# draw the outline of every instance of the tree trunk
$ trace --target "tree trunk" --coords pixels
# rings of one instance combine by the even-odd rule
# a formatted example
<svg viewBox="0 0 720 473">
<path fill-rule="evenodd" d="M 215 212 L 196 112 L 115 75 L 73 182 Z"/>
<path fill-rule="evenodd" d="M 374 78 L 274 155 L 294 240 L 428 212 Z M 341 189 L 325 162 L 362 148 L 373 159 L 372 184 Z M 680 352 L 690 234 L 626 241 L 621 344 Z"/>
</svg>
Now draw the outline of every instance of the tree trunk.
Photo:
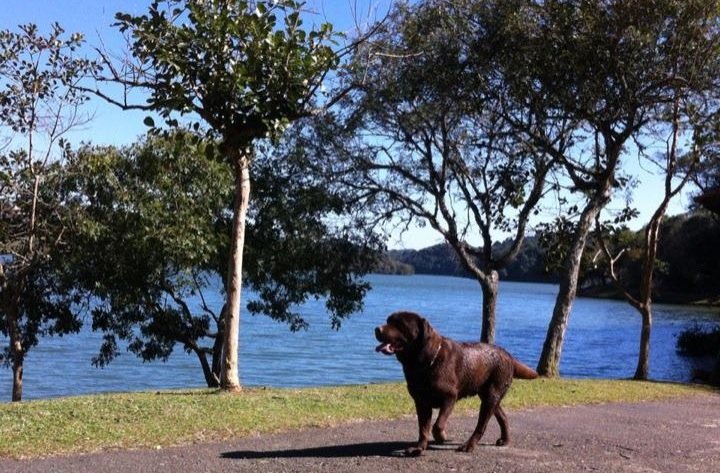
<svg viewBox="0 0 720 473">
<path fill-rule="evenodd" d="M 224 305 L 221 311 L 220 318 L 218 322 L 217 333 L 213 343 L 212 354 L 212 366 L 211 368 L 212 372 L 217 379 L 221 379 L 222 363 L 222 357 L 225 328 L 225 315 L 227 311 L 227 305 Z"/>
<path fill-rule="evenodd" d="M 578 279 L 584 250 L 588 236 L 595 218 L 610 198 L 609 187 L 607 184 L 602 192 L 598 192 L 595 198 L 590 201 L 583 211 L 574 234 L 570 250 L 566 257 L 560 277 L 559 290 L 540 359 L 536 370 L 541 376 L 554 377 L 559 375 L 559 366 L 565 334 L 573 302 L 576 296 Z"/>
<path fill-rule="evenodd" d="M 12 398 L 12 402 L 18 402 L 22 400 L 23 381 L 24 356 L 20 355 L 19 357 L 13 359 L 13 379 Z"/>
<path fill-rule="evenodd" d="M 17 321 L 18 315 L 17 306 L 14 304 L 5 304 L 5 309 L 7 320 L 8 333 L 10 341 L 10 358 L 12 362 L 13 378 L 12 396 L 11 398 L 12 402 L 18 402 L 22 400 L 24 363 L 25 353 L 22 344 L 22 340 Z"/>
<path fill-rule="evenodd" d="M 221 377 L 221 389 L 228 391 L 240 391 L 241 387 L 238 373 L 238 355 L 240 311 L 242 283 L 243 255 L 246 220 L 250 193 L 249 153 L 245 149 L 233 151 L 234 157 L 236 186 L 235 193 L 233 223 L 229 261 L 227 287 L 227 310 L 225 314 L 225 329 L 223 343 L 223 358 Z"/>
<path fill-rule="evenodd" d="M 10 357 L 12 361 L 13 377 L 12 402 L 18 402 L 22 400 L 24 363 L 25 353 L 22 345 L 22 341 L 17 321 L 17 307 L 13 306 L 6 311 L 10 342 Z"/>
<path fill-rule="evenodd" d="M 642 317 L 642 323 L 638 361 L 635 374 L 633 380 L 647 380 L 649 375 L 649 363 L 650 341 L 652 326 L 652 293 L 653 277 L 658 245 L 660 226 L 671 196 L 666 190 L 666 195 L 663 201 L 653 215 L 647 227 L 645 236 L 644 267 L 641 282 L 641 300 L 634 305 Z"/>
<path fill-rule="evenodd" d="M 496 270 L 491 270 L 487 272 L 487 277 L 479 280 L 481 287 L 483 296 L 482 309 L 482 321 L 481 342 L 491 344 L 495 344 L 496 324 L 496 310 L 498 294 L 499 280 L 499 276 Z"/>
<path fill-rule="evenodd" d="M 196 347 L 193 350 L 197 356 L 201 365 L 206 383 L 208 388 L 216 388 L 220 386 L 219 378 L 217 374 L 212 371 L 210 363 L 208 361 L 206 352 Z"/>
<path fill-rule="evenodd" d="M 649 375 L 649 366 L 650 340 L 652 324 L 652 314 L 650 303 L 644 305 L 640 311 L 642 316 L 642 324 L 640 342 L 638 361 L 635 374 L 633 379 L 638 380 L 647 380 Z"/>
</svg>

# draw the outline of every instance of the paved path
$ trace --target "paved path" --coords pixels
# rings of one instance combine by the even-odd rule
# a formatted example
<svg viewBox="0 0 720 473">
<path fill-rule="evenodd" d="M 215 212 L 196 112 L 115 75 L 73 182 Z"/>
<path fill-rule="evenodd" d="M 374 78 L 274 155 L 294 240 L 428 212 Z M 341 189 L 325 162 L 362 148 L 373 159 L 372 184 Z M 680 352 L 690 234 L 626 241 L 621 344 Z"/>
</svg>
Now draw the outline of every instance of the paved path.
<svg viewBox="0 0 720 473">
<path fill-rule="evenodd" d="M 94 473 L 167 472 L 171 473 L 210 472 L 349 472 L 353 473 L 398 472 L 430 473 L 451 472 L 606 472 L 720 473 L 720 395 L 701 395 L 682 400 L 636 404 L 613 404 L 564 408 L 542 408 L 508 412 L 513 444 L 508 447 L 491 446 L 499 435 L 497 425 L 493 420 L 481 444 L 470 454 L 457 453 L 453 449 L 471 433 L 476 419 L 469 417 L 451 417 L 449 427 L 452 440 L 450 445 L 433 447 L 420 458 L 406 458 L 400 453 L 416 435 L 416 424 L 413 418 L 387 422 L 362 422 L 329 429 L 314 429 L 280 435 L 240 438 L 234 441 L 155 450 L 123 451 L 25 461 L 0 460 L 0 473 Z"/>
</svg>

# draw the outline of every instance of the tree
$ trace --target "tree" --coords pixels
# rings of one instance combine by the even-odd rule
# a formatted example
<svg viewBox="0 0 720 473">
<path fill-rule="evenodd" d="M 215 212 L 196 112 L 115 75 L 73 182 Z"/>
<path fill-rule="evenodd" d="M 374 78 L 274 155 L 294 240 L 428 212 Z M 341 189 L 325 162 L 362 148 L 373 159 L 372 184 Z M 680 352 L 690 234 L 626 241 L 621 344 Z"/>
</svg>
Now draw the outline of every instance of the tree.
<svg viewBox="0 0 720 473">
<path fill-rule="evenodd" d="M 232 171 L 212 143 L 193 133 L 181 130 L 167 135 L 151 136 L 142 142 L 123 149 L 85 147 L 70 161 L 76 178 L 67 191 L 84 211 L 73 263 L 79 282 L 94 295 L 93 328 L 104 333 L 104 342 L 94 363 L 102 367 L 119 355 L 118 338 L 127 342 L 129 350 L 146 361 L 167 359 L 177 346 L 197 356 L 207 386 L 219 387 L 222 340 L 224 336 L 226 306 L 216 307 L 208 301 L 225 285 L 231 229 Z M 330 221 L 345 220 L 349 209 L 344 197 L 336 193 L 318 176 L 308 174 L 306 156 L 288 140 L 284 147 L 269 149 L 250 165 L 256 184 L 255 199 L 248 215 L 245 278 L 257 296 L 247 305 L 251 313 L 263 313 L 288 324 L 294 331 L 309 326 L 295 308 L 310 297 L 325 297 L 332 325 L 338 329 L 342 319 L 359 310 L 368 285 L 360 279 L 374 263 L 377 240 L 349 223 L 341 225 Z"/>
<path fill-rule="evenodd" d="M 223 155 L 233 168 L 235 184 L 232 233 L 228 269 L 221 387 L 226 390 L 240 390 L 237 362 L 239 325 L 246 220 L 250 195 L 251 168 L 257 141 L 278 137 L 287 125 L 316 110 L 319 89 L 327 76 L 337 65 L 340 57 L 331 47 L 335 35 L 330 24 L 325 23 L 308 32 L 302 26 L 302 3 L 292 0 L 157 0 L 152 3 L 147 14 L 139 16 L 120 14 L 116 16 L 120 30 L 128 34 L 134 63 L 124 70 L 117 68 L 107 54 L 103 54 L 104 62 L 111 74 L 106 80 L 147 90 L 150 94 L 147 105 L 134 105 L 114 99 L 98 90 L 98 94 L 125 108 L 137 108 L 156 111 L 172 125 L 178 124 L 173 114 L 194 114 L 208 127 L 211 135 L 217 139 Z M 152 126 L 152 118 L 145 121 Z"/>
<path fill-rule="evenodd" d="M 704 100 L 717 87 L 717 2 L 668 0 L 618 1 L 581 1 L 506 2 L 490 12 L 502 36 L 495 46 L 505 79 L 509 82 L 518 101 L 533 103 L 557 117 L 559 123 L 573 122 L 575 129 L 560 142 L 548 138 L 547 128 L 517 123 L 516 130 L 531 139 L 560 163 L 570 184 L 569 191 L 581 196 L 575 228 L 563 265 L 559 291 L 538 367 L 539 374 L 557 376 L 566 327 L 577 288 L 578 275 L 587 239 L 596 218 L 610 200 L 614 191 L 624 184 L 617 174 L 630 144 L 641 144 L 648 127 L 663 121 L 661 115 L 679 94 L 691 102 Z"/>
<path fill-rule="evenodd" d="M 63 137 L 69 130 L 85 121 L 79 109 L 86 98 L 72 87 L 95 67 L 92 62 L 75 56 L 75 50 L 84 42 L 80 34 L 67 35 L 57 23 L 46 36 L 41 34 L 35 24 L 19 26 L 18 31 L 0 30 L 0 123 L 7 132 L 0 154 L 0 333 L 9 337 L 9 345 L 0 355 L 0 360 L 13 366 L 13 402 L 22 399 L 24 362 L 27 353 L 44 335 L 61 335 L 78 331 L 81 324 L 75 305 L 80 301 L 80 295 L 64 276 L 64 251 L 72 220 L 58 197 L 63 175 L 62 159 L 70 147 Z"/>
<path fill-rule="evenodd" d="M 428 1 L 417 5 L 399 4 L 388 22 L 380 28 L 378 36 L 363 46 L 356 56 L 350 77 L 358 91 L 346 104 L 348 108 L 344 116 L 337 115 L 343 129 L 332 128 L 324 134 L 334 142 L 334 150 L 345 159 L 343 169 L 338 171 L 347 186 L 366 195 L 365 205 L 376 210 L 376 221 L 402 225 L 419 224 L 428 225 L 441 234 L 457 255 L 459 263 L 480 283 L 482 291 L 482 341 L 493 343 L 495 338 L 495 315 L 500 271 L 507 267 L 520 251 L 528 221 L 546 188 L 546 177 L 552 165 L 548 155 L 536 152 L 529 143 L 516 140 L 497 110 L 503 102 L 502 91 L 495 87 L 490 63 L 478 53 L 471 53 L 474 44 L 465 43 L 464 36 L 469 28 L 465 16 L 448 7 L 444 1 Z M 498 233 L 512 234 L 510 246 L 497 247 Z"/>
<path fill-rule="evenodd" d="M 78 284 L 93 295 L 92 321 L 94 330 L 103 331 L 104 341 L 92 364 L 103 367 L 118 355 L 118 338 L 126 341 L 130 350 L 147 361 L 168 358 L 179 342 L 187 352 L 197 355 L 208 387 L 219 385 L 219 366 L 222 336 L 221 317 L 216 309 L 203 303 L 201 307 L 192 307 L 188 298 L 196 296 L 205 302 L 207 291 L 217 291 L 218 253 L 227 247 L 228 233 L 223 217 L 232 198 L 232 173 L 228 166 L 215 158 L 214 149 L 191 133 L 178 132 L 170 136 L 151 137 L 140 143 L 123 148 L 86 146 L 73 154 L 69 161 L 72 179 L 67 182 L 65 190 L 69 204 L 81 209 L 77 235 L 71 243 L 72 269 Z M 209 340 L 211 347 L 202 345 Z"/>
<path fill-rule="evenodd" d="M 694 198 L 697 203 L 711 212 L 716 216 L 716 220 L 720 220 L 720 133 L 718 115 L 710 123 L 715 126 L 712 126 L 705 130 L 703 144 L 704 158 L 701 162 L 699 171 L 694 174 L 694 182 L 700 191 L 699 195 Z M 710 382 L 715 386 L 720 386 L 720 346 L 717 346 L 718 350 L 714 366 L 710 375 Z"/>
<path fill-rule="evenodd" d="M 662 197 L 644 230 L 644 238 L 642 242 L 639 261 L 642 269 L 637 291 L 635 295 L 628 289 L 627 282 L 623 283 L 616 270 L 616 264 L 626 251 L 628 247 L 612 251 L 603 235 L 604 232 L 598 216 L 596 220 L 599 240 L 606 259 L 607 267 L 611 279 L 628 303 L 641 314 L 642 324 L 637 365 L 633 379 L 640 380 L 647 380 L 649 375 L 650 355 L 650 342 L 652 326 L 652 302 L 654 286 L 654 273 L 657 261 L 661 226 L 669 203 L 686 185 L 699 158 L 699 148 L 696 144 L 698 133 L 702 127 L 697 124 L 693 127 L 696 131 L 691 142 L 692 147 L 684 157 L 686 162 L 683 176 L 679 169 L 682 151 L 680 140 L 687 134 L 683 128 L 693 126 L 693 123 L 681 123 L 681 117 L 688 117 L 688 112 L 681 113 L 681 106 L 686 107 L 690 104 L 684 103 L 685 97 L 678 96 L 675 102 L 669 106 L 668 119 L 671 125 L 669 135 L 666 140 L 666 151 L 659 157 L 664 173 L 664 181 Z M 679 182 L 672 181 L 679 177 Z M 690 118 L 695 118 L 692 112 Z"/>
<path fill-rule="evenodd" d="M 720 116 L 715 116 L 702 131 L 703 159 L 699 162 L 696 170 L 692 175 L 692 180 L 698 191 L 694 198 L 695 202 L 700 206 L 705 208 L 720 217 L 720 125 Z"/>
<path fill-rule="evenodd" d="M 370 286 L 361 277 L 373 270 L 384 247 L 382 240 L 358 215 L 357 198 L 333 180 L 331 169 L 332 163 L 320 161 L 306 146 L 305 123 L 298 123 L 285 136 L 280 147 L 263 150 L 263 158 L 255 161 L 252 170 L 255 177 L 255 195 L 248 226 L 249 243 L 246 247 L 246 273 L 250 286 L 259 297 L 247 305 L 249 312 L 256 314 L 262 313 L 287 324 L 294 331 L 308 328 L 309 324 L 295 309 L 309 298 L 324 298 L 332 329 L 339 329 L 343 319 L 362 309 L 364 296 Z"/>
</svg>

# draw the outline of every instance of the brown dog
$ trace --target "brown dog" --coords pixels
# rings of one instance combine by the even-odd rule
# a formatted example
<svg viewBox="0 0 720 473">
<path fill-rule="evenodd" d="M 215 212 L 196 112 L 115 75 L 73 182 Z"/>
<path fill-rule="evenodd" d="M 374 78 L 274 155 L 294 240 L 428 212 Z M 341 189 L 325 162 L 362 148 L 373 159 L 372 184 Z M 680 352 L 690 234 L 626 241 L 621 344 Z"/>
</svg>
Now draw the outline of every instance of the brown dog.
<svg viewBox="0 0 720 473">
<path fill-rule="evenodd" d="M 513 378 L 533 379 L 539 376 L 534 370 L 518 361 L 502 348 L 482 343 L 459 343 L 442 336 L 432 328 L 427 320 L 412 312 L 396 312 L 389 316 L 386 324 L 375 329 L 376 338 L 382 343 L 375 349 L 387 355 L 394 354 L 401 363 L 409 392 L 415 403 L 419 427 L 419 439 L 417 445 L 406 450 L 407 454 L 413 456 L 421 455 L 428 445 L 432 418 L 432 408 L 439 408 L 439 415 L 431 431 L 436 442 L 444 443 L 447 438 L 445 429 L 447 420 L 457 400 L 477 394 L 482 399 L 477 426 L 471 436 L 458 450 L 470 453 L 483 434 L 491 415 L 495 415 L 501 430 L 501 436 L 496 445 L 507 445 L 510 441 L 506 414 L 499 404 L 511 385 Z"/>
</svg>

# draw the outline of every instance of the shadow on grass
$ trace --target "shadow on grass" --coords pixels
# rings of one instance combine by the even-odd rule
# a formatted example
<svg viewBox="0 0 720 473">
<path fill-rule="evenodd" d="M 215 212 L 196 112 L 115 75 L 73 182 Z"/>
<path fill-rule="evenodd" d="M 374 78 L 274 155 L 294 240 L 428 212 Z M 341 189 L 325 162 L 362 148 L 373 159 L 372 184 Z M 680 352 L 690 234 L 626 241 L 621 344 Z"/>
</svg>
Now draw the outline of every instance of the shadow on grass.
<svg viewBox="0 0 720 473">
<path fill-rule="evenodd" d="M 220 455 L 222 458 L 239 460 L 246 459 L 250 460 L 280 458 L 333 458 L 366 457 L 380 456 L 385 457 L 400 457 L 404 456 L 404 450 L 409 446 L 409 442 L 374 442 L 370 443 L 364 443 L 344 445 L 337 445 L 297 449 L 274 450 L 262 451 L 240 451 L 226 452 Z"/>
</svg>

